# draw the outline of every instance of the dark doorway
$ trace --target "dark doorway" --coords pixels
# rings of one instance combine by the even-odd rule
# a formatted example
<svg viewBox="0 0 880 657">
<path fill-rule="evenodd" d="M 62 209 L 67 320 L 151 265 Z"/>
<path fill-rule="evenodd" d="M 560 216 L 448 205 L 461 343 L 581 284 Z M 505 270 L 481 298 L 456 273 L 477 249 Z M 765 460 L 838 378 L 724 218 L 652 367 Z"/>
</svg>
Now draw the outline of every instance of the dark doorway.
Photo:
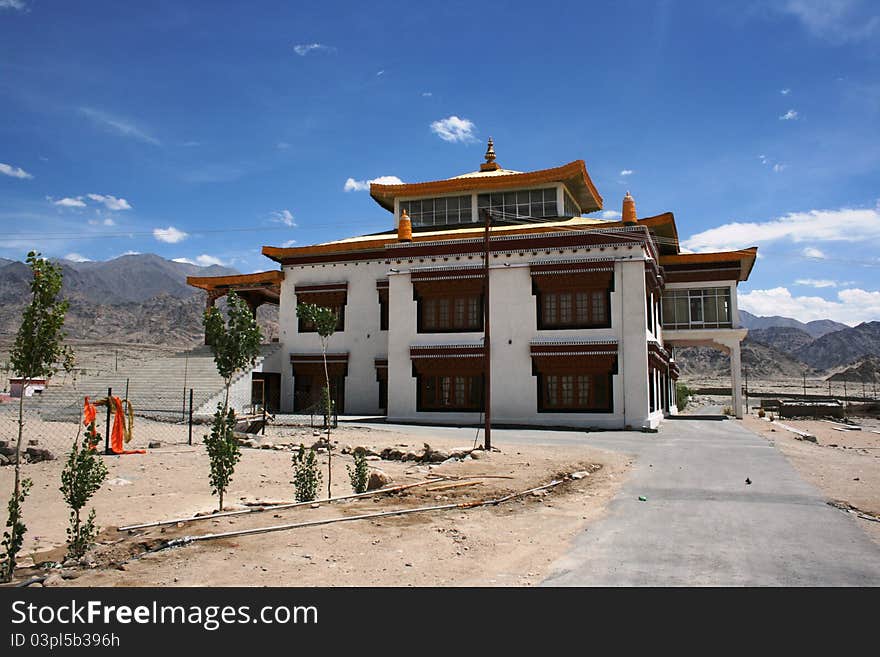
<svg viewBox="0 0 880 657">
<path fill-rule="evenodd" d="M 280 373 L 252 372 L 252 391 L 251 402 L 254 407 L 262 406 L 264 393 L 265 395 L 266 410 L 270 413 L 277 413 L 280 409 Z"/>
</svg>

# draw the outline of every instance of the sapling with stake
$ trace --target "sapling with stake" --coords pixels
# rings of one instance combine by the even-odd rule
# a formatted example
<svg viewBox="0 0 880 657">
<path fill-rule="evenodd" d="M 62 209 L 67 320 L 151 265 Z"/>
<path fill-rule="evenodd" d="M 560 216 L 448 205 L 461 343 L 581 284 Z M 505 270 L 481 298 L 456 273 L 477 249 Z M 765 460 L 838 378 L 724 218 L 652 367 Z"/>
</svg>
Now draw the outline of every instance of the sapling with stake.
<svg viewBox="0 0 880 657">
<path fill-rule="evenodd" d="M 236 374 L 253 365 L 259 355 L 262 336 L 251 309 L 245 301 L 231 290 L 227 296 L 227 316 L 226 321 L 216 307 L 209 308 L 204 315 L 206 338 L 210 345 L 218 372 L 224 380 L 225 392 L 223 403 L 218 405 L 213 419 L 211 434 L 204 437 L 211 465 L 210 481 L 213 493 L 219 495 L 219 510 L 222 511 L 224 494 L 232 478 L 235 466 L 240 457 L 239 445 L 234 436 L 235 412 L 229 405 L 230 386 Z"/>
<path fill-rule="evenodd" d="M 297 314 L 308 326 L 313 327 L 320 337 L 325 381 L 325 387 L 322 396 L 326 421 L 326 439 L 328 454 L 328 497 L 332 497 L 331 491 L 332 477 L 332 460 L 331 421 L 333 409 L 329 373 L 327 362 L 327 350 L 331 336 L 335 333 L 339 318 L 334 310 L 314 304 L 298 304 L 297 309 Z"/>
<path fill-rule="evenodd" d="M 80 559 L 95 543 L 98 531 L 95 521 L 95 508 L 91 509 L 84 523 L 81 518 L 81 511 L 88 501 L 100 488 L 109 473 L 101 457 L 93 448 L 90 435 L 86 435 L 79 446 L 79 431 L 61 475 L 62 483 L 60 490 L 70 509 L 69 524 L 67 531 L 67 559 Z"/>
<path fill-rule="evenodd" d="M 66 371 L 71 371 L 74 364 L 73 351 L 62 343 L 65 337 L 63 327 L 69 301 L 59 299 L 62 285 L 62 267 L 53 264 L 36 252 L 30 251 L 26 260 L 32 275 L 30 285 L 31 297 L 30 302 L 23 310 L 22 317 L 10 355 L 10 366 L 19 380 L 21 390 L 18 405 L 18 428 L 14 459 L 14 477 L 13 492 L 8 504 L 8 540 L 3 540 L 4 552 L 0 566 L 0 575 L 7 581 L 12 578 L 17 553 L 21 547 L 26 526 L 21 519 L 21 508 L 27 492 L 21 477 L 22 446 L 25 423 L 24 406 L 28 390 L 35 379 L 48 379 L 58 371 L 60 365 Z"/>
</svg>

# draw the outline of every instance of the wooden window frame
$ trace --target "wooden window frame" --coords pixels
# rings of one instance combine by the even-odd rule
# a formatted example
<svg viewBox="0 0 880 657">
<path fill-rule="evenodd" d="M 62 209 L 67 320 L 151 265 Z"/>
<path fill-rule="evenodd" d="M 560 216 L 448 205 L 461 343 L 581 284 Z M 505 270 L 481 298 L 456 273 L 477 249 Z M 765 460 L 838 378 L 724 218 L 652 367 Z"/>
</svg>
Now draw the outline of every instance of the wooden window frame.
<svg viewBox="0 0 880 657">
<path fill-rule="evenodd" d="M 345 303 L 335 306 L 321 306 L 323 307 L 327 307 L 337 313 L 337 320 L 336 331 L 341 332 L 345 330 Z M 298 316 L 297 324 L 299 333 L 317 333 L 317 329 L 312 323 L 307 321 L 303 317 Z M 308 303 L 308 301 L 304 301 L 303 303 Z"/>
<path fill-rule="evenodd" d="M 482 374 L 471 374 L 463 373 L 450 369 L 449 373 L 438 371 L 425 372 L 416 374 L 417 397 L 416 412 L 470 412 L 479 413 L 483 411 L 483 402 L 484 378 Z M 437 402 L 437 392 L 441 390 L 445 382 L 447 388 L 448 398 L 452 397 L 452 403 L 442 404 Z M 463 392 L 464 404 L 457 404 L 459 389 Z M 478 400 L 476 404 L 472 403 L 474 399 Z"/>
<path fill-rule="evenodd" d="M 484 323 L 483 312 L 483 293 L 463 292 L 452 292 L 448 293 L 417 296 L 417 333 L 462 333 L 479 332 L 483 330 Z M 463 325 L 456 325 L 457 316 L 456 306 L 459 301 L 463 304 Z M 435 308 L 433 321 L 427 322 L 427 310 L 430 306 Z M 440 317 L 440 308 L 439 303 L 445 308 L 445 327 Z M 470 322 L 474 306 L 476 302 L 476 321 Z"/>
<path fill-rule="evenodd" d="M 613 371 L 562 371 L 556 372 L 537 373 L 538 413 L 612 413 L 614 404 Z M 601 389 L 597 384 L 601 381 L 605 383 L 607 394 L 606 404 L 599 406 L 596 399 Z M 571 385 L 570 403 L 564 403 L 566 385 Z M 588 388 L 585 405 L 583 401 L 582 388 L 585 384 Z M 551 385 L 556 387 L 553 389 L 557 403 L 551 403 Z"/>
<path fill-rule="evenodd" d="M 611 328 L 610 298 L 611 290 L 604 288 L 592 287 L 590 288 L 576 288 L 542 291 L 536 290 L 537 330 L 558 330 L 604 328 Z M 562 315 L 562 295 L 567 295 L 570 300 L 569 313 L 570 319 L 566 323 L 559 320 L 551 321 L 546 317 L 545 304 L 553 300 L 555 308 L 555 314 L 557 318 Z M 586 294 L 586 309 L 588 318 L 584 321 L 578 317 L 577 294 Z M 597 314 L 594 310 L 594 294 L 601 294 L 603 317 L 598 320 L 594 319 Z"/>
</svg>

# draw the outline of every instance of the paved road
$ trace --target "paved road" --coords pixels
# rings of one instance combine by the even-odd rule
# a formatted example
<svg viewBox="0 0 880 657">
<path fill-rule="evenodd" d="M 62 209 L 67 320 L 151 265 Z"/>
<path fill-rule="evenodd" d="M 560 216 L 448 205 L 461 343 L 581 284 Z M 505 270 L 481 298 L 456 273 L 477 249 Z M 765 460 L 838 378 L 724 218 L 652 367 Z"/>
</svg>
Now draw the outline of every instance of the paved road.
<svg viewBox="0 0 880 657">
<path fill-rule="evenodd" d="M 594 446 L 636 455 L 632 473 L 609 506 L 608 515 L 575 538 L 571 551 L 556 563 L 544 585 L 555 586 L 681 586 L 717 585 L 826 586 L 880 585 L 880 548 L 859 528 L 853 518 L 827 505 L 819 491 L 802 480 L 783 455 L 765 440 L 733 421 L 702 419 L 672 419 L 664 422 L 659 433 L 621 432 L 564 432 L 533 430 L 495 430 L 492 434 L 497 445 L 524 443 L 561 444 L 584 441 Z M 473 441 L 474 429 L 390 426 L 386 428 L 426 437 L 433 435 L 460 436 L 464 443 Z"/>
</svg>

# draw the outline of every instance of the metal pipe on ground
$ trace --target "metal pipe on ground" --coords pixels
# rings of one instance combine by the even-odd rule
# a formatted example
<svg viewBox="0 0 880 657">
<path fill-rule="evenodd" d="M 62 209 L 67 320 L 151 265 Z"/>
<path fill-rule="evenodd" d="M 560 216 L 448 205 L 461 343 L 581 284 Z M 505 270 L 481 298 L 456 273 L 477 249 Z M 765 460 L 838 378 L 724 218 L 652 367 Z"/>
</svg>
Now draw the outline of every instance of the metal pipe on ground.
<svg viewBox="0 0 880 657">
<path fill-rule="evenodd" d="M 269 510 L 280 510 L 327 502 L 338 501 L 373 496 L 378 494 L 398 492 L 419 486 L 446 481 L 447 477 L 438 477 L 424 481 L 371 491 L 363 493 L 299 502 L 276 504 L 266 504 L 246 509 L 222 512 L 217 512 L 203 515 L 157 521 L 120 527 L 117 531 L 128 531 L 169 525 L 174 524 L 221 518 L 261 512 Z"/>
<path fill-rule="evenodd" d="M 196 542 L 218 539 L 252 535 L 331 524 L 335 523 L 394 516 L 398 516 L 435 511 L 457 509 L 470 509 L 484 506 L 497 505 L 525 495 L 555 487 L 563 483 L 565 479 L 552 481 L 548 484 L 508 495 L 504 497 L 491 500 L 432 506 L 382 512 L 369 514 L 278 525 L 196 536 L 188 536 L 172 540 L 153 550 L 153 552 L 165 549 L 184 546 Z"/>
</svg>

